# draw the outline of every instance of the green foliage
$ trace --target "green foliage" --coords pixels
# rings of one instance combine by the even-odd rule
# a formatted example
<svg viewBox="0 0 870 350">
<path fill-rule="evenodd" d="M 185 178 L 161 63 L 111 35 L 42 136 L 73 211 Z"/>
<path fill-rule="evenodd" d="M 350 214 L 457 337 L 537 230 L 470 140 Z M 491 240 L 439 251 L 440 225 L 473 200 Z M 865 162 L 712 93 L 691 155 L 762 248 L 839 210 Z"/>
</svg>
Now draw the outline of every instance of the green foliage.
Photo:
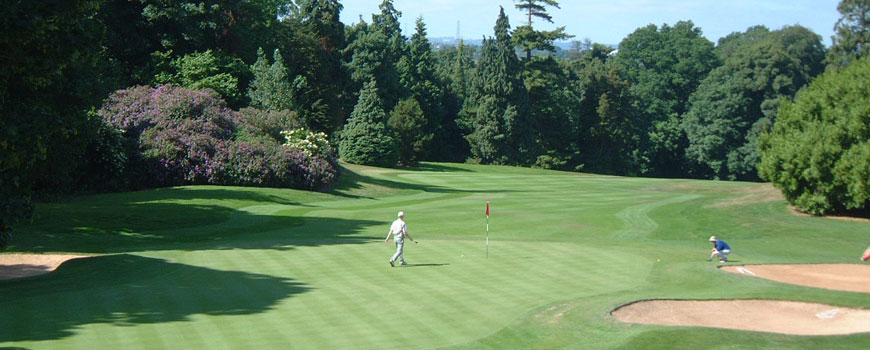
<svg viewBox="0 0 870 350">
<path fill-rule="evenodd" d="M 158 71 L 154 79 L 154 85 L 172 84 L 196 90 L 211 89 L 217 92 L 232 107 L 238 108 L 246 104 L 239 85 L 240 77 L 246 77 L 249 73 L 248 67 L 239 59 L 218 54 L 209 49 L 203 52 L 196 52 L 173 59 L 168 63 L 157 63 Z M 166 60 L 172 56 L 172 51 L 162 53 L 156 53 L 152 55 L 158 60 Z M 168 68 L 160 71 L 160 67 Z"/>
<path fill-rule="evenodd" d="M 462 132 L 457 121 L 463 105 L 469 93 L 471 82 L 475 74 L 474 49 L 460 41 L 458 46 L 440 49 L 434 52 L 434 62 L 436 66 L 436 75 L 444 90 L 442 103 L 444 111 L 443 118 L 438 124 L 438 128 L 434 137 L 430 159 L 441 161 L 463 162 L 469 155 L 467 140 L 462 137 Z"/>
<path fill-rule="evenodd" d="M 297 105 L 295 101 L 295 93 L 294 84 L 291 82 L 288 71 L 284 65 L 280 50 L 276 49 L 273 54 L 273 62 L 271 66 L 262 49 L 258 49 L 258 59 L 251 68 L 253 79 L 248 91 L 248 96 L 251 102 L 251 106 L 262 110 L 275 111 L 288 110 L 297 111 Z"/>
<path fill-rule="evenodd" d="M 358 102 L 340 135 L 339 152 L 339 157 L 349 163 L 358 164 L 373 165 L 390 167 L 396 165 L 398 158 L 398 145 L 387 125 L 387 116 L 382 106 L 378 93 L 377 83 L 373 80 L 363 87 Z"/>
<path fill-rule="evenodd" d="M 379 31 L 389 38 L 393 38 L 401 35 L 401 25 L 398 19 L 402 16 L 402 12 L 396 9 L 393 4 L 393 0 L 383 0 L 379 5 L 380 13 L 372 15 L 372 28 Z"/>
<path fill-rule="evenodd" d="M 287 130 L 303 128 L 303 124 L 297 116 L 297 114 L 288 110 L 274 111 L 269 111 L 248 107 L 238 110 L 236 121 L 237 123 L 237 128 L 233 137 L 235 140 L 255 143 L 260 142 L 284 142 L 285 138 L 282 132 Z"/>
<path fill-rule="evenodd" d="M 319 91 L 312 88 L 305 76 L 299 75 L 291 78 L 279 49 L 276 49 L 273 55 L 273 62 L 270 66 L 261 49 L 258 53 L 259 58 L 251 68 L 254 78 L 248 91 L 248 95 L 251 100 L 251 106 L 260 109 L 272 111 L 292 111 L 307 126 L 320 130 L 330 127 L 327 107 L 323 105 L 323 101 L 309 94 Z"/>
<path fill-rule="evenodd" d="M 96 18 L 101 2 L 80 0 L 55 2 L 37 1 L 5 1 L 0 4 L 0 53 L 0 153 L 0 250 L 7 244 L 15 223 L 29 216 L 31 208 L 30 202 L 34 191 L 41 192 L 37 185 L 55 177 L 71 179 L 76 171 L 75 165 L 85 160 L 84 149 L 75 147 L 88 143 L 83 135 L 88 133 L 87 111 L 104 97 L 108 90 L 101 75 L 108 64 L 99 58 L 102 48 L 99 44 L 102 30 Z M 54 159 L 62 159 L 73 167 L 65 168 L 55 167 L 49 162 Z M 75 187 L 67 181 L 62 188 L 69 189 Z"/>
<path fill-rule="evenodd" d="M 800 210 L 817 215 L 850 210 L 868 212 L 870 208 L 870 143 L 870 91 L 866 84 L 870 79 L 870 58 L 861 58 L 840 71 L 829 71 L 818 77 L 805 89 L 799 92 L 794 102 L 786 101 L 782 104 L 772 130 L 761 137 L 761 160 L 759 171 L 762 178 L 770 181 L 783 192 L 787 200 Z"/>
<path fill-rule="evenodd" d="M 533 18 L 539 18 L 553 24 L 552 18 L 546 11 L 545 5 L 554 7 L 559 9 L 559 3 L 555 0 L 516 0 L 515 7 L 526 14 L 527 18 L 527 24 L 517 27 L 512 36 L 514 43 L 526 52 L 526 61 L 531 60 L 533 50 L 540 50 L 554 52 L 555 50 L 554 41 L 572 38 L 574 36 L 564 33 L 565 27 L 563 26 L 551 31 L 538 30 L 534 30 L 533 25 Z"/>
<path fill-rule="evenodd" d="M 430 130 L 429 124 L 419 103 L 413 98 L 400 100 L 399 102 L 390 114 L 388 125 L 395 133 L 399 146 L 398 150 L 399 162 L 401 165 L 412 166 L 417 165 L 419 161 L 427 156 L 429 145 L 433 138 L 433 134 Z"/>
<path fill-rule="evenodd" d="M 527 126 L 532 129 L 535 138 L 540 148 L 549 152 L 545 160 L 540 158 L 536 162 L 538 166 L 545 168 L 571 170 L 579 164 L 569 160 L 578 152 L 577 136 L 578 114 L 582 92 L 571 83 L 576 79 L 553 58 L 537 58 L 525 62 L 524 81 L 528 93 L 531 110 L 531 124 Z M 562 157 L 561 161 L 554 160 Z"/>
<path fill-rule="evenodd" d="M 397 65 L 402 85 L 410 91 L 410 98 L 400 101 L 400 105 L 404 101 L 405 106 L 395 106 L 394 111 L 401 110 L 406 116 L 402 124 L 408 124 L 407 115 L 417 113 L 412 111 L 411 104 L 416 104 L 422 114 L 423 120 L 419 123 L 423 130 L 413 130 L 415 134 L 420 133 L 429 135 L 429 139 L 425 141 L 426 148 L 437 133 L 442 140 L 450 139 L 447 133 L 458 132 L 455 128 L 449 128 L 451 120 L 445 120 L 446 114 L 444 103 L 446 92 L 444 83 L 438 79 L 436 72 L 436 61 L 433 57 L 432 48 L 427 38 L 425 25 L 421 17 L 416 20 L 416 31 L 412 36 L 408 46 L 407 54 L 402 57 Z M 400 141 L 400 161 L 404 164 L 414 164 L 428 155 L 428 151 L 424 153 L 422 149 L 409 153 L 405 143 L 402 139 L 402 133 L 397 130 Z M 417 148 L 425 146 L 417 145 Z"/>
<path fill-rule="evenodd" d="M 702 32 L 690 21 L 682 21 L 672 26 L 665 24 L 658 29 L 654 24 L 638 29 L 620 42 L 620 50 L 615 59 L 631 84 L 634 106 L 640 119 L 639 170 L 641 174 L 664 176 L 678 176 L 684 173 L 684 151 L 687 141 L 680 125 L 680 117 L 687 109 L 689 97 L 708 73 L 720 64 L 713 50 L 713 43 L 702 36 Z"/>
<path fill-rule="evenodd" d="M 296 84 L 301 90 L 297 97 L 300 108 L 299 113 L 312 129 L 327 132 L 331 132 L 341 127 L 347 110 L 352 109 L 352 105 L 345 106 L 342 90 L 350 83 L 350 77 L 342 64 L 342 53 L 346 46 L 344 25 L 340 20 L 339 14 L 343 7 L 337 0 L 302 0 L 297 2 L 298 6 L 293 16 L 287 18 L 283 21 L 289 28 L 289 34 L 295 41 L 285 48 L 300 57 L 291 57 L 293 64 L 299 66 L 294 69 L 298 75 L 304 78 L 304 85 Z"/>
<path fill-rule="evenodd" d="M 870 0 L 841 0 L 837 8 L 842 16 L 836 23 L 834 28 L 836 32 L 832 39 L 833 43 L 829 51 L 826 59 L 826 63 L 834 67 L 846 66 L 851 62 L 861 57 L 865 57 L 870 56 Z"/>
<path fill-rule="evenodd" d="M 630 83 L 619 75 L 619 67 L 615 64 L 607 64 L 601 59 L 608 57 L 600 55 L 596 52 L 606 52 L 603 45 L 597 44 L 583 55 L 582 63 L 573 68 L 578 76 L 577 89 L 582 91 L 577 120 L 577 141 L 579 149 L 580 163 L 584 170 L 599 173 L 630 175 L 637 175 L 635 147 L 638 143 L 640 119 L 635 117 L 630 90 Z"/>
<path fill-rule="evenodd" d="M 798 25 L 771 32 L 762 27 L 752 27 L 743 35 L 733 34 L 727 38 L 725 64 L 712 71 L 690 98 L 690 108 L 683 118 L 683 125 L 689 142 L 685 156 L 693 163 L 696 176 L 721 179 L 758 180 L 756 166 L 759 160 L 757 141 L 759 133 L 766 131 L 775 119 L 776 110 L 781 100 L 789 99 L 823 69 L 824 48 L 818 35 Z"/>
<path fill-rule="evenodd" d="M 464 104 L 462 125 L 466 130 L 472 156 L 479 162 L 487 164 L 529 164 L 539 155 L 530 124 L 529 98 L 521 76 L 522 67 L 514 51 L 509 31 L 510 26 L 502 8 L 494 28 L 496 38 L 484 40 L 481 55 L 477 65 L 476 75 L 471 84 L 471 94 Z"/>
<path fill-rule="evenodd" d="M 356 38 L 351 42 L 347 49 L 351 54 L 351 60 L 346 64 L 355 86 L 360 87 L 371 80 L 375 80 L 379 89 L 378 94 L 383 100 L 383 106 L 391 109 L 406 92 L 402 87 L 399 74 L 395 64 L 398 60 L 390 46 L 394 40 L 372 26 L 363 28 L 355 34 Z"/>
<path fill-rule="evenodd" d="M 558 1 L 554 0 L 516 0 L 515 7 L 526 14 L 527 18 L 527 24 L 517 27 L 512 36 L 514 43 L 526 52 L 526 61 L 531 60 L 533 50 L 540 50 L 554 52 L 555 50 L 554 41 L 572 38 L 574 36 L 564 33 L 565 27 L 563 26 L 551 31 L 538 30 L 534 30 L 533 25 L 533 18 L 539 18 L 553 24 L 552 18 L 546 11 L 545 5 L 554 7 L 560 9 Z"/>
<path fill-rule="evenodd" d="M 138 19 L 160 46 L 154 51 L 164 51 L 171 50 L 180 56 L 212 49 L 228 56 L 241 58 L 246 62 L 253 62 L 257 47 L 263 46 L 261 42 L 250 38 L 265 38 L 271 35 L 279 17 L 289 14 L 290 2 L 283 0 L 260 0 L 246 1 L 224 0 L 193 1 L 139 0 L 144 6 Z"/>
</svg>

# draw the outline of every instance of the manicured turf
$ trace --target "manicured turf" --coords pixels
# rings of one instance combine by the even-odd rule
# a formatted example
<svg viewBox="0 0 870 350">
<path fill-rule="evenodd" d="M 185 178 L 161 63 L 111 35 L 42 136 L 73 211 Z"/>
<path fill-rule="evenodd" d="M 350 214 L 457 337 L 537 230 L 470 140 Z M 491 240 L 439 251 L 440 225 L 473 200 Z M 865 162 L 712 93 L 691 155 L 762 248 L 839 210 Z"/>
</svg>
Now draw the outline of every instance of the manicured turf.
<svg viewBox="0 0 870 350">
<path fill-rule="evenodd" d="M 870 309 L 869 295 L 794 286 L 724 273 L 707 261 L 710 234 L 730 242 L 735 263 L 857 262 L 870 238 L 870 224 L 795 215 L 762 184 L 610 177 L 504 167 L 428 163 L 421 169 L 383 169 L 349 166 L 336 190 L 327 194 L 288 190 L 200 186 L 82 197 L 67 202 L 38 205 L 35 223 L 20 226 L 11 251 L 86 253 L 99 257 L 70 261 L 52 274 L 0 282 L 0 346 L 39 349 L 241 349 L 245 348 L 336 349 L 545 349 L 560 348 L 583 349 L 867 349 L 870 334 L 832 337 L 803 337 L 701 328 L 628 325 L 614 321 L 608 313 L 617 306 L 637 299 L 664 298 L 718 299 L 737 298 L 789 299 Z M 382 241 L 398 210 L 404 210 L 411 234 L 421 242 L 406 249 L 409 266 L 392 268 L 387 264 L 395 245 Z M 486 259 L 484 207 L 491 200 L 489 255 Z"/>
</svg>

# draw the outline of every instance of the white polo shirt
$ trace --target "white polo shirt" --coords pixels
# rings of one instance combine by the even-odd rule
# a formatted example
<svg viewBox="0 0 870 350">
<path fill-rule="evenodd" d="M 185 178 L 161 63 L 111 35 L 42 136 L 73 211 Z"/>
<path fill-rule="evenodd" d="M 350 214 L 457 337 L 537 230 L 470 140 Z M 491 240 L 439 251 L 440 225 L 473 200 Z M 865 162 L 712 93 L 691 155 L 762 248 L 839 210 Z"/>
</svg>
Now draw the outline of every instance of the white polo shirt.
<svg viewBox="0 0 870 350">
<path fill-rule="evenodd" d="M 407 227 L 404 221 L 400 219 L 396 219 L 392 224 L 390 230 L 394 236 L 396 241 L 402 241 L 404 236 L 407 232 Z"/>
</svg>

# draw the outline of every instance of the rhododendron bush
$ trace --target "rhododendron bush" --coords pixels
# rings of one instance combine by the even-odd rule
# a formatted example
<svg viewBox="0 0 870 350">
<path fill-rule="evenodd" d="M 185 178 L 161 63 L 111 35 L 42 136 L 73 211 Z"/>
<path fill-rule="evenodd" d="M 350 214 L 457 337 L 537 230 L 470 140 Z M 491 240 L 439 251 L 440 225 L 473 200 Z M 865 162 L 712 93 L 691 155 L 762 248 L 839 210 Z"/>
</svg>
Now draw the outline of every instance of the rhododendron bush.
<svg viewBox="0 0 870 350">
<path fill-rule="evenodd" d="M 202 184 L 283 187 L 306 189 L 324 189 L 336 178 L 337 167 L 332 153 L 312 153 L 282 145 L 277 130 L 293 129 L 299 125 L 288 112 L 265 112 L 249 109 L 238 112 L 228 108 L 218 95 L 209 90 L 194 90 L 166 85 L 155 88 L 143 86 L 118 91 L 111 95 L 98 113 L 106 122 L 122 130 L 124 137 L 137 146 L 130 147 L 135 154 L 128 154 L 128 176 L 140 177 L 135 182 L 142 186 L 165 186 Z"/>
</svg>

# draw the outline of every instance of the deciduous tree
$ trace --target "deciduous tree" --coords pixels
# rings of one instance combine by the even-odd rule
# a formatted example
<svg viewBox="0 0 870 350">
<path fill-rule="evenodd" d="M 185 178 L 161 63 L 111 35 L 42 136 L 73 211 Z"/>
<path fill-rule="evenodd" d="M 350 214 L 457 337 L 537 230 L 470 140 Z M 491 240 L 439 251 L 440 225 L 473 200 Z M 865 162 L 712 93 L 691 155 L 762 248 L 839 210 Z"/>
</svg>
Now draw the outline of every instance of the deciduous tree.
<svg viewBox="0 0 870 350">
<path fill-rule="evenodd" d="M 640 125 L 639 164 L 641 174 L 661 176 L 679 176 L 684 175 L 686 138 L 681 126 L 680 118 L 688 107 L 688 98 L 710 71 L 721 64 L 713 52 L 713 43 L 702 36 L 701 30 L 690 21 L 682 21 L 672 26 L 666 24 L 658 28 L 652 25 L 637 29 L 620 43 L 616 61 L 631 84 L 634 106 L 641 121 Z"/>
<path fill-rule="evenodd" d="M 841 70 L 828 71 L 813 81 L 807 88 L 800 91 L 793 102 L 786 100 L 779 109 L 776 121 L 771 131 L 761 137 L 761 162 L 759 166 L 760 175 L 782 191 L 787 200 L 800 210 L 819 215 L 833 212 L 854 211 L 870 217 L 870 121 L 870 101 L 866 84 L 870 79 L 870 58 L 860 58 Z"/>
<path fill-rule="evenodd" d="M 713 70 L 690 98 L 690 107 L 683 119 L 683 126 L 689 142 L 686 152 L 687 159 L 691 161 L 695 175 L 709 178 L 751 180 L 758 180 L 756 165 L 759 161 L 757 141 L 760 133 L 766 131 L 775 120 L 777 108 L 782 100 L 792 98 L 796 92 L 823 70 L 822 62 L 825 53 L 820 36 L 803 27 L 792 26 L 762 35 L 760 28 L 751 28 L 739 41 L 728 44 L 733 48 L 724 65 Z"/>
</svg>

